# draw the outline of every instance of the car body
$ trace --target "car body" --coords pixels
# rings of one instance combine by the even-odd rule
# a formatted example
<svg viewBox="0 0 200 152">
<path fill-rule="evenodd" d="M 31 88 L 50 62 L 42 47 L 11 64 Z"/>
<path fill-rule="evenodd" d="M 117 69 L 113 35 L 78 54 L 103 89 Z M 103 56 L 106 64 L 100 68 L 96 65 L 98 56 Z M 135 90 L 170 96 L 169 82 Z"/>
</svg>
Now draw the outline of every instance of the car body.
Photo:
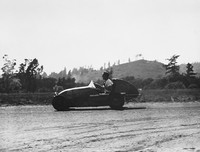
<svg viewBox="0 0 200 152">
<path fill-rule="evenodd" d="M 66 89 L 57 94 L 53 99 L 52 104 L 55 109 L 59 111 L 68 110 L 70 110 L 70 107 L 92 107 L 105 106 L 109 106 L 113 109 L 121 109 L 123 106 L 126 100 L 129 99 L 136 98 L 139 94 L 138 90 L 131 84 L 129 82 L 119 79 L 112 79 L 113 83 L 112 91 L 108 93 L 109 92 L 105 93 L 104 88 L 100 85 L 91 81 L 89 85 L 88 86 L 71 88 L 70 89 Z"/>
</svg>

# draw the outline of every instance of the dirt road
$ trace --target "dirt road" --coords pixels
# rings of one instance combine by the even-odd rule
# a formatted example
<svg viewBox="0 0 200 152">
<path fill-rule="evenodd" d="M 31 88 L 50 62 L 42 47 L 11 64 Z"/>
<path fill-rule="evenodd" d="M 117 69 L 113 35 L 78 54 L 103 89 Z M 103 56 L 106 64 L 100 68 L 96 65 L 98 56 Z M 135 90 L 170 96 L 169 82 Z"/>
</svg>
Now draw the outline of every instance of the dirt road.
<svg viewBox="0 0 200 152">
<path fill-rule="evenodd" d="M 0 107 L 0 151 L 17 151 L 21 152 L 40 151 L 49 151 L 54 152 L 61 151 L 88 152 L 92 151 L 119 152 L 132 152 L 132 151 L 147 152 L 200 152 L 200 102 L 193 102 L 191 103 L 138 103 L 126 105 L 124 110 L 112 110 L 107 107 L 100 108 L 72 109 L 71 111 L 57 112 L 50 106 L 24 106 Z"/>
</svg>

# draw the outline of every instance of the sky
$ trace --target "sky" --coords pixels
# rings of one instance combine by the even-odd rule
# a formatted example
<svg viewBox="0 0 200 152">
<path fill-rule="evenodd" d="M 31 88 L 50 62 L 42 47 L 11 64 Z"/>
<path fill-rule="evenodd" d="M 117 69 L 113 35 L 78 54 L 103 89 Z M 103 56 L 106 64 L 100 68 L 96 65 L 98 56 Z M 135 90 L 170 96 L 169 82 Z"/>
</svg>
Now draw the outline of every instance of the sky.
<svg viewBox="0 0 200 152">
<path fill-rule="evenodd" d="M 184 63 L 200 62 L 200 0 L 0 0 L 0 67 L 4 63 L 2 59 L 3 55 L 7 54 L 10 59 L 16 59 L 19 64 L 25 61 L 23 59 L 32 59 L 37 58 L 40 64 L 44 66 L 44 71 L 48 73 L 61 71 L 65 68 L 69 70 L 83 66 L 97 69 L 103 66 L 109 62 L 112 64 L 120 60 L 121 63 L 128 62 L 129 57 L 131 61 L 133 61 L 140 58 L 136 58 L 136 54 L 142 54 L 142 58 L 149 60 L 156 60 L 163 63 L 167 63 L 166 59 L 176 54 L 181 56 L 177 60 L 179 64 Z"/>
</svg>

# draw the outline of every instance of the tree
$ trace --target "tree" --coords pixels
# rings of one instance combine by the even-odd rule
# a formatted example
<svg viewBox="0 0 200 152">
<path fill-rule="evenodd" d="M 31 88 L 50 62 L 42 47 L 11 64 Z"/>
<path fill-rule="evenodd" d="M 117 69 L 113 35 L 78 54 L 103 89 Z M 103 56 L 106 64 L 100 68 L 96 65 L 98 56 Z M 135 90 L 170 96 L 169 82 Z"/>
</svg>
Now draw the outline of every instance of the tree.
<svg viewBox="0 0 200 152">
<path fill-rule="evenodd" d="M 147 87 L 149 89 L 163 89 L 168 83 L 168 79 L 164 77 L 162 78 L 153 80 Z"/>
<path fill-rule="evenodd" d="M 165 87 L 165 89 L 185 89 L 186 87 L 185 86 L 182 82 L 178 81 L 176 82 L 168 83 Z"/>
<path fill-rule="evenodd" d="M 103 71 L 103 67 L 101 65 L 100 70 L 101 71 Z"/>
<path fill-rule="evenodd" d="M 196 74 L 196 73 L 193 72 L 193 65 L 189 63 L 186 65 L 187 70 L 186 68 L 186 77 L 189 78 L 194 78 Z"/>
<path fill-rule="evenodd" d="M 28 60 L 30 61 L 28 66 L 26 70 L 26 74 L 27 86 L 27 91 L 35 92 L 36 90 L 36 79 L 41 77 L 40 76 L 40 75 L 43 70 L 43 66 L 39 67 L 38 68 L 39 64 L 39 63 L 37 59 L 36 58 L 32 60 Z"/>
<path fill-rule="evenodd" d="M 69 77 L 66 79 L 64 76 L 63 78 L 59 78 L 57 84 L 59 86 L 61 86 L 65 89 L 75 87 L 76 83 L 75 85 L 75 78 Z"/>
<path fill-rule="evenodd" d="M 193 69 L 193 65 L 189 63 L 186 65 L 186 73 L 185 77 L 187 78 L 185 78 L 187 82 L 187 85 L 185 86 L 189 87 L 190 86 L 191 89 L 192 87 L 189 85 L 193 84 L 196 84 L 197 80 L 195 76 L 197 74 L 195 73 L 194 73 Z"/>
<path fill-rule="evenodd" d="M 18 91 L 22 88 L 21 87 L 20 79 L 16 78 L 13 78 L 10 83 L 9 88 L 10 91 L 13 92 L 20 92 Z"/>
<path fill-rule="evenodd" d="M 3 74 L 13 74 L 15 69 L 16 61 L 16 59 L 10 60 L 8 57 L 8 55 L 4 55 L 3 58 L 4 62 L 5 62 L 2 68 L 1 69 L 3 72 Z"/>
<path fill-rule="evenodd" d="M 37 91 L 40 92 L 49 92 L 53 91 L 53 87 L 55 86 L 57 79 L 53 78 L 47 78 L 43 77 L 42 79 L 38 79 L 36 80 L 37 82 Z"/>
<path fill-rule="evenodd" d="M 67 78 L 71 78 L 72 76 L 71 70 L 69 70 L 67 76 Z"/>
<path fill-rule="evenodd" d="M 108 68 L 112 67 L 111 66 L 110 62 L 108 62 Z"/>
<path fill-rule="evenodd" d="M 119 61 L 118 59 L 117 64 L 120 65 L 120 60 Z"/>
<path fill-rule="evenodd" d="M 61 70 L 58 74 L 58 79 L 60 76 L 60 78 L 64 77 L 67 78 L 67 71 L 65 66 L 64 70 Z"/>
<path fill-rule="evenodd" d="M 177 61 L 176 61 L 180 55 L 173 55 L 170 59 L 166 59 L 170 62 L 166 65 L 166 74 L 169 74 L 173 76 L 179 74 L 179 66 L 177 65 Z"/>
<path fill-rule="evenodd" d="M 42 78 L 47 78 L 48 76 L 46 72 L 43 72 L 42 76 L 41 74 Z"/>
<path fill-rule="evenodd" d="M 154 80 L 155 79 L 149 78 L 145 79 L 142 81 L 142 86 L 143 88 L 151 84 Z"/>
<path fill-rule="evenodd" d="M 19 79 L 21 80 L 23 89 L 27 90 L 25 91 L 35 92 L 37 88 L 37 83 L 36 79 L 42 79 L 41 74 L 43 70 L 43 66 L 40 66 L 39 68 L 39 63 L 37 59 L 35 58 L 36 59 L 31 60 L 33 59 L 25 59 L 25 62 L 20 64 L 18 75 Z"/>
<path fill-rule="evenodd" d="M 142 58 L 142 54 L 137 54 L 135 57 L 137 61 L 139 59 L 137 58 Z"/>
<path fill-rule="evenodd" d="M 4 62 L 5 62 L 2 68 L 1 69 L 3 73 L 2 76 L 3 82 L 2 86 L 4 91 L 8 93 L 9 92 L 11 91 L 10 88 L 11 83 L 13 78 L 15 77 L 15 73 L 16 59 L 11 60 L 11 59 L 8 58 L 8 55 L 4 55 L 3 58 Z"/>
<path fill-rule="evenodd" d="M 72 75 L 78 75 L 79 73 L 78 69 L 77 68 L 73 68 L 72 73 Z"/>
<path fill-rule="evenodd" d="M 106 63 L 104 63 L 104 69 L 106 69 Z"/>
</svg>

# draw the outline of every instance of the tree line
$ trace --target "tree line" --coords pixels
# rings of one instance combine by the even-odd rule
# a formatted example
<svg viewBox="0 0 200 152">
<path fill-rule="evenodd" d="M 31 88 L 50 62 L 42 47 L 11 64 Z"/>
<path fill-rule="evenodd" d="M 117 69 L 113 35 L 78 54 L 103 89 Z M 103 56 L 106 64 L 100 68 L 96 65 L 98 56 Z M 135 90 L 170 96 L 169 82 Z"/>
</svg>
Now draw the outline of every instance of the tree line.
<svg viewBox="0 0 200 152">
<path fill-rule="evenodd" d="M 1 69 L 3 73 L 0 79 L 0 93 L 23 92 L 52 92 L 55 85 L 61 86 L 65 89 L 80 86 L 87 85 L 83 83 L 76 83 L 76 79 L 72 75 L 79 75 L 81 76 L 95 70 L 91 67 L 86 68 L 80 67 L 79 69 L 75 68 L 71 71 L 70 69 L 67 74 L 66 68 L 59 73 L 52 72 L 47 78 L 47 74 L 43 71 L 44 67 L 40 65 L 38 59 L 34 58 L 35 59 L 24 59 L 24 62 L 20 64 L 18 68 L 16 68 L 16 59 L 9 59 L 8 55 L 4 55 L 3 58 L 4 63 Z M 147 78 L 149 79 L 144 79 L 136 78 L 132 76 L 121 78 L 133 84 L 138 88 L 149 89 L 173 89 L 196 88 L 200 88 L 200 77 L 197 77 L 193 70 L 193 67 L 191 63 L 186 64 L 186 72 L 181 75 L 179 71 L 180 67 L 177 64 L 177 60 L 179 57 L 179 55 L 174 55 L 168 59 L 168 64 L 165 65 L 166 70 L 166 74 L 164 77 L 157 79 Z M 111 78 L 114 72 L 112 66 L 107 69 L 103 68 L 99 70 L 109 70 Z M 102 80 L 98 80 L 97 82 L 102 83 Z"/>
<path fill-rule="evenodd" d="M 188 88 L 192 89 L 196 88 L 200 88 L 200 77 L 197 77 L 195 72 L 194 74 L 193 66 L 191 63 L 187 63 L 185 73 L 180 73 L 179 71 L 180 67 L 177 64 L 177 59 L 181 56 L 179 55 L 174 55 L 170 58 L 166 60 L 168 60 L 168 64 L 165 65 L 166 71 L 165 76 L 161 78 L 155 79 L 150 78 L 146 79 L 135 78 L 132 76 L 127 77 L 123 78 L 124 80 L 128 81 L 133 84 L 138 88 L 149 89 L 183 89 Z"/>
<path fill-rule="evenodd" d="M 14 59 L 9 59 L 8 55 L 4 55 L 3 58 L 4 63 L 2 68 L 1 69 L 3 73 L 1 78 L 0 79 L 0 91 L 1 93 L 22 92 L 49 92 L 53 91 L 53 86 L 54 88 L 55 84 L 60 85 L 61 85 L 65 88 L 75 87 L 75 79 L 71 77 L 70 73 L 67 77 L 57 78 L 59 79 L 48 77 L 43 77 L 43 66 L 40 66 L 39 63 L 38 59 L 34 58 L 35 59 L 24 59 L 24 62 L 20 64 L 18 68 L 16 68 L 16 60 Z"/>
</svg>

